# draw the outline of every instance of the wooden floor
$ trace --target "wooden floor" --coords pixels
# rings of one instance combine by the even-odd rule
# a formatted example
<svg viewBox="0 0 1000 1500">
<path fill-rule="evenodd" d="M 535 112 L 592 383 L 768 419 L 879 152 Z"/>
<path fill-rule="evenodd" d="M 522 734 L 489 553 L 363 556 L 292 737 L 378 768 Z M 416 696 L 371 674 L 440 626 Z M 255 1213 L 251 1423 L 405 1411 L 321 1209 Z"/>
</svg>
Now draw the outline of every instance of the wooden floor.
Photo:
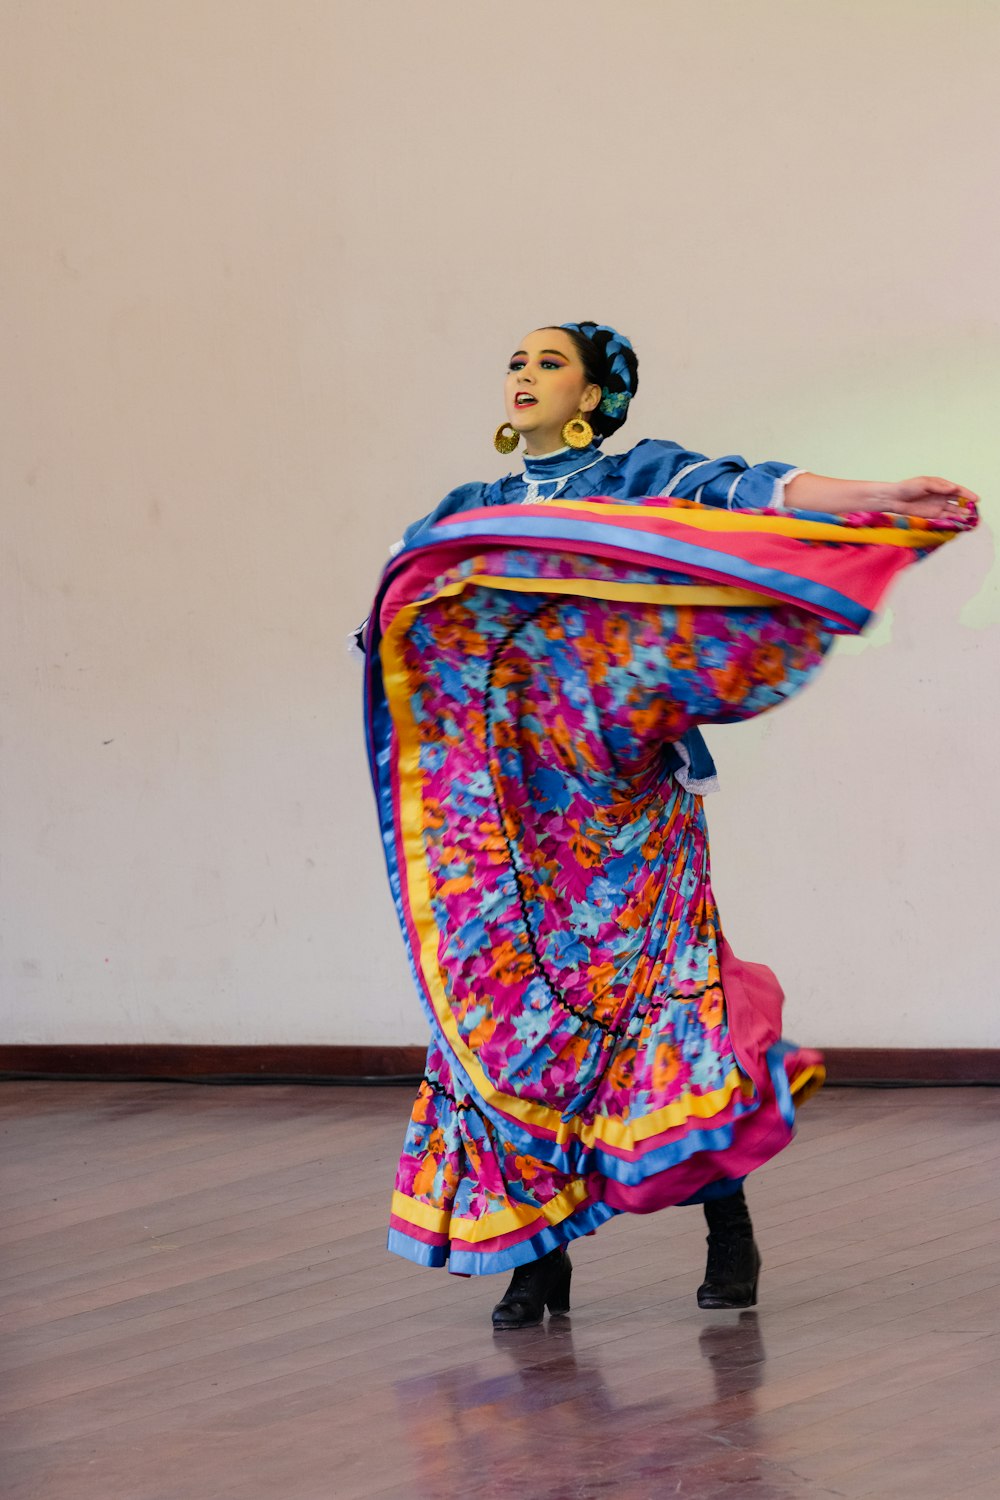
<svg viewBox="0 0 1000 1500">
<path fill-rule="evenodd" d="M 384 1252 L 386 1203 L 410 1098 L 404 1089 L 33 1083 L 0 1086 L 2 1390 L 2 1500 L 445 1500 L 613 1500 L 836 1497 L 998 1500 L 1000 1490 L 1000 1090 L 828 1091 L 806 1107 L 797 1143 L 753 1180 L 750 1195 L 764 1256 L 761 1305 L 755 1313 L 700 1314 L 693 1299 L 703 1265 L 700 1209 L 615 1221 L 574 1249 L 573 1316 L 531 1331 L 493 1336 L 488 1315 L 504 1279 L 464 1280 L 415 1267 Z"/>
</svg>

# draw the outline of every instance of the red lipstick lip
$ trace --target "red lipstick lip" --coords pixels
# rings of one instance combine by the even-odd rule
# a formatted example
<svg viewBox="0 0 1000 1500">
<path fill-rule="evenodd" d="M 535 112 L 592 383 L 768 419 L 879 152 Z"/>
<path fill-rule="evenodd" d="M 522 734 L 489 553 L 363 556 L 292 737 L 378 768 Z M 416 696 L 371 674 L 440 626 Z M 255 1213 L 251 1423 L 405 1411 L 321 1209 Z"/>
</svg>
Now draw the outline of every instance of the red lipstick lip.
<svg viewBox="0 0 1000 1500">
<path fill-rule="evenodd" d="M 533 404 L 537 404 L 538 399 L 525 392 L 520 392 L 515 398 L 515 406 L 519 408 Z"/>
</svg>

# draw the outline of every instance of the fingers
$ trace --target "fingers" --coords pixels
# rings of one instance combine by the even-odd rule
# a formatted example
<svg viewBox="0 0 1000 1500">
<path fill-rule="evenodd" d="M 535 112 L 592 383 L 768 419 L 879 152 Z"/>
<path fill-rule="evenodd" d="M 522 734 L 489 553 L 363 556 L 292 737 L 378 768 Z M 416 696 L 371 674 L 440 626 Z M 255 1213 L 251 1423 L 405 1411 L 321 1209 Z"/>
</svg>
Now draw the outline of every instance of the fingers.
<svg viewBox="0 0 1000 1500">
<path fill-rule="evenodd" d="M 897 502 L 885 508 L 893 512 L 924 519 L 939 519 L 950 515 L 953 516 L 961 513 L 962 506 L 950 498 L 943 496 L 927 497 Z"/>
<path fill-rule="evenodd" d="M 938 516 L 979 503 L 979 495 L 942 476 L 928 476 L 924 475 L 902 482 L 899 487 L 905 497 L 904 503 L 908 513 Z M 911 510 L 912 506 L 933 505 L 933 510 L 925 511 Z"/>
<path fill-rule="evenodd" d="M 876 507 L 886 512 L 911 516 L 923 519 L 960 519 L 979 502 L 979 495 L 941 476 L 924 475 L 901 481 L 897 484 L 885 486 Z"/>
<path fill-rule="evenodd" d="M 937 494 L 946 495 L 955 500 L 978 503 L 980 497 L 975 493 L 952 481 L 937 476 L 923 476 L 921 482 L 925 485 L 927 494 Z"/>
</svg>

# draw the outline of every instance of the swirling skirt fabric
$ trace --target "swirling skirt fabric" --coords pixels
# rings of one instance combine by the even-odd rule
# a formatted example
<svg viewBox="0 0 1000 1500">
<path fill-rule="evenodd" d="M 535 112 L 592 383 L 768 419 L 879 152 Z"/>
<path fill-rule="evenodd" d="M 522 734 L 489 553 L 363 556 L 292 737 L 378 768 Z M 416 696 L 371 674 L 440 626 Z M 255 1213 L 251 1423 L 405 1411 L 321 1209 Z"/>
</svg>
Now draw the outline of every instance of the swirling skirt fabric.
<svg viewBox="0 0 1000 1500">
<path fill-rule="evenodd" d="M 734 514 L 665 500 L 625 505 L 597 500 L 474 511 L 445 522 L 389 564 L 373 614 L 367 691 L 369 752 L 390 882 L 432 1040 L 400 1161 L 392 1207 L 389 1248 L 420 1263 L 468 1275 L 507 1270 L 593 1229 L 617 1212 L 644 1212 L 725 1193 L 789 1142 L 797 1103 L 823 1081 L 822 1058 L 781 1039 L 781 990 L 768 968 L 738 960 L 725 942 L 713 893 L 703 801 L 679 782 L 676 743 L 693 726 L 748 719 L 794 696 L 816 673 L 836 633 L 862 629 L 895 573 L 953 535 L 956 528 L 884 517 L 823 518 L 793 513 Z"/>
</svg>

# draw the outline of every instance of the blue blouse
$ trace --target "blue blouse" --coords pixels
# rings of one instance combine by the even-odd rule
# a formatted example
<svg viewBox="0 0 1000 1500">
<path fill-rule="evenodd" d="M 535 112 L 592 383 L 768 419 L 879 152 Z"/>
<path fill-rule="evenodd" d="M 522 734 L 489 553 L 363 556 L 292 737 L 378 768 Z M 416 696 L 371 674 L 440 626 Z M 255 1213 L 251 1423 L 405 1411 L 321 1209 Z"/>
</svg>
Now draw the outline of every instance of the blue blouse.
<svg viewBox="0 0 1000 1500">
<path fill-rule="evenodd" d="M 472 482 L 452 490 L 427 516 L 409 526 L 403 536 L 407 544 L 434 522 L 473 508 L 555 498 L 578 499 L 599 496 L 626 501 L 651 496 L 673 495 L 731 509 L 762 509 L 771 504 L 783 480 L 798 471 L 790 464 L 773 461 L 751 466 L 738 454 L 712 459 L 668 441 L 646 439 L 624 454 L 603 454 L 596 444 L 577 450 L 568 449 L 542 458 L 524 457 L 524 474 L 510 474 L 490 483 Z"/>
<path fill-rule="evenodd" d="M 438 520 L 475 508 L 557 498 L 580 499 L 596 496 L 625 501 L 651 496 L 674 496 L 731 509 L 762 509 L 779 500 L 783 483 L 800 470 L 787 463 L 771 461 L 751 466 L 738 454 L 712 459 L 670 441 L 644 439 L 624 454 L 603 454 L 596 443 L 582 449 L 568 449 L 540 458 L 524 456 L 524 474 L 510 474 L 490 483 L 469 482 L 454 489 L 427 516 L 411 524 L 404 533 L 403 545 L 410 543 Z M 680 781 L 699 793 L 714 789 L 716 768 L 701 732 L 694 728 L 679 743 L 676 772 Z"/>
</svg>

